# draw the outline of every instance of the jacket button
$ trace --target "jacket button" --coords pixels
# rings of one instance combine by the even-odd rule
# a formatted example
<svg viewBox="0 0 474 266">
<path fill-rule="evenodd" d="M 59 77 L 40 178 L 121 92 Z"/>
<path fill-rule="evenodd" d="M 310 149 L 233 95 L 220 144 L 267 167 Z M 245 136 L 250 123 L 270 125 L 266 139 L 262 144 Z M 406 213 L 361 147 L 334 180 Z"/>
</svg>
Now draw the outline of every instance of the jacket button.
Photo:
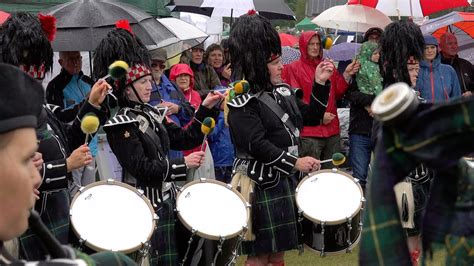
<svg viewBox="0 0 474 266">
<path fill-rule="evenodd" d="M 171 176 L 171 180 L 172 178 L 174 180 L 176 176 L 173 174 L 171 174 L 170 178 Z"/>
<path fill-rule="evenodd" d="M 53 167 L 53 165 L 52 164 L 48 164 L 47 167 L 47 169 L 52 169 Z"/>
<path fill-rule="evenodd" d="M 254 173 L 255 175 L 255 171 L 252 170 L 250 173 L 253 175 Z"/>
<path fill-rule="evenodd" d="M 172 167 L 172 169 L 176 169 L 177 168 L 176 164 L 174 164 L 170 167 Z"/>
<path fill-rule="evenodd" d="M 261 175 L 258 179 L 260 182 L 263 181 L 263 177 Z"/>
</svg>

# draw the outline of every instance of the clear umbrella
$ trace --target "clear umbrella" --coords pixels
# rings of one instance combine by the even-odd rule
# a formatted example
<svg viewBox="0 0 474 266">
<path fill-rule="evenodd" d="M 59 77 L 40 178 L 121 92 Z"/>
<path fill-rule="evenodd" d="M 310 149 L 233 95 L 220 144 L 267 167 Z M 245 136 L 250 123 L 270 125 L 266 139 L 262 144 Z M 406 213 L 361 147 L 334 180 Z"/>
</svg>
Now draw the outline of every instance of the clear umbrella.
<svg viewBox="0 0 474 266">
<path fill-rule="evenodd" d="M 330 28 L 338 30 L 342 30 L 358 32 L 364 32 L 373 27 L 383 28 L 391 22 L 390 18 L 381 12 L 373 8 L 361 5 L 338 5 L 340 6 L 335 6 L 326 10 L 311 21 L 323 28 Z"/>
<path fill-rule="evenodd" d="M 197 46 L 202 43 L 208 38 L 208 34 L 202 31 L 195 26 L 179 19 L 170 17 L 172 18 L 165 18 L 157 19 L 158 21 L 174 34 L 176 38 L 180 40 L 180 42 L 170 45 L 165 48 L 167 54 L 167 58 L 171 58 L 176 56 L 183 52 L 191 47 Z M 148 49 L 152 51 L 161 48 L 152 46 Z"/>
</svg>

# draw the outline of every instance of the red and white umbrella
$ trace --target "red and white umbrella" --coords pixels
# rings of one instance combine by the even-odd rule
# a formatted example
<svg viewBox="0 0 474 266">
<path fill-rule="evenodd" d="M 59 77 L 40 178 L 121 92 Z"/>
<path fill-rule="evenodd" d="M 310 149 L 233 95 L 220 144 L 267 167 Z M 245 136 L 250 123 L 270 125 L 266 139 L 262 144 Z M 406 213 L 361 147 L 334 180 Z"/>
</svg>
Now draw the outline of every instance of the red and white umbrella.
<svg viewBox="0 0 474 266">
<path fill-rule="evenodd" d="M 6 12 L 0 10 L 0 24 L 1 24 L 9 18 L 10 14 Z"/>
<path fill-rule="evenodd" d="M 381 11 L 388 16 L 400 16 L 423 17 L 444 10 L 459 7 L 469 6 L 468 0 L 348 0 L 349 5 L 359 4 L 375 8 Z"/>
</svg>

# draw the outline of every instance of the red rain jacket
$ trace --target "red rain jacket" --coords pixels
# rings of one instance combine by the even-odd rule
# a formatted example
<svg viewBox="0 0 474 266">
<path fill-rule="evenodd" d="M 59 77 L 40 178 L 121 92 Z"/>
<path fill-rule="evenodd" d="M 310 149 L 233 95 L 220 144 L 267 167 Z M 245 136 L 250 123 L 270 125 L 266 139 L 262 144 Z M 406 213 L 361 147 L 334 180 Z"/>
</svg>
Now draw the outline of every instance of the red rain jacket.
<svg viewBox="0 0 474 266">
<path fill-rule="evenodd" d="M 299 41 L 299 45 L 301 53 L 301 58 L 289 65 L 285 65 L 282 73 L 282 77 L 284 81 L 294 88 L 300 88 L 303 92 L 303 99 L 305 103 L 309 103 L 314 77 L 315 70 L 317 66 L 321 61 L 323 51 L 321 46 L 319 59 L 312 60 L 308 58 L 307 49 L 308 44 L 311 38 L 316 35 L 321 39 L 320 35 L 314 31 L 308 31 L 301 34 Z M 340 134 L 339 121 L 337 113 L 336 101 L 342 98 L 349 86 L 343 77 L 336 69 L 330 79 L 331 85 L 328 105 L 325 112 L 336 114 L 336 116 L 329 124 L 316 126 L 305 126 L 300 136 L 307 137 L 328 137 Z"/>
</svg>

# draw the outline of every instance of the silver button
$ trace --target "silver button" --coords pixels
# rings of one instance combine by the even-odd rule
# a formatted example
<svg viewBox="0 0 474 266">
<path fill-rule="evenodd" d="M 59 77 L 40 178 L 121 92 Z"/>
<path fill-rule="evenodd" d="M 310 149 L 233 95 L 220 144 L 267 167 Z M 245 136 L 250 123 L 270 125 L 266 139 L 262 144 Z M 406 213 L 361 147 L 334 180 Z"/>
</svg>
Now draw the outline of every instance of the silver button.
<svg viewBox="0 0 474 266">
<path fill-rule="evenodd" d="M 52 169 L 53 167 L 53 165 L 52 164 L 48 164 L 47 167 L 47 169 Z"/>
<path fill-rule="evenodd" d="M 263 177 L 261 175 L 258 179 L 260 182 L 263 181 Z"/>
<path fill-rule="evenodd" d="M 171 180 L 172 178 L 174 180 L 176 176 L 174 175 L 176 174 L 171 174 L 170 178 L 171 176 Z"/>
<path fill-rule="evenodd" d="M 177 168 L 176 164 L 174 164 L 170 167 L 172 167 L 172 169 L 176 169 Z"/>
<path fill-rule="evenodd" d="M 284 159 L 280 160 L 284 163 L 286 162 L 286 159 Z"/>
<path fill-rule="evenodd" d="M 255 171 L 253 169 L 250 173 L 253 175 L 254 173 L 255 175 Z"/>
</svg>

